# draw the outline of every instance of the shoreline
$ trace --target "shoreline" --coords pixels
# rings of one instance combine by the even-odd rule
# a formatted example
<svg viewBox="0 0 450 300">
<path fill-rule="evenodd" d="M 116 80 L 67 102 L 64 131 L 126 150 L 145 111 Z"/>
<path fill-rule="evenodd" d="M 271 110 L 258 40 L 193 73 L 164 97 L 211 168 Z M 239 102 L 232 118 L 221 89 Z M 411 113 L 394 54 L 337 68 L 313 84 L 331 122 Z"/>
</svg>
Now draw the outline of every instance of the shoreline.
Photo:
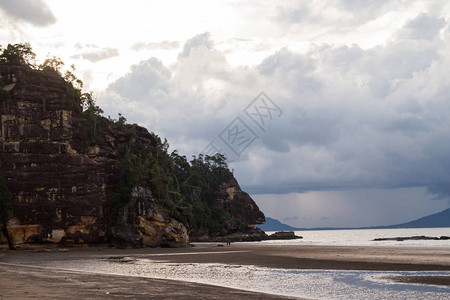
<svg viewBox="0 0 450 300">
<path fill-rule="evenodd" d="M 191 247 L 169 248 L 133 248 L 123 249 L 108 247 L 84 247 L 62 248 L 52 245 L 34 245 L 28 249 L 0 251 L 0 262 L 37 265 L 42 261 L 53 260 L 103 258 L 116 255 L 133 256 L 159 261 L 169 261 L 175 263 L 212 263 L 242 265 L 251 265 L 261 267 L 287 269 L 338 270 L 407 271 L 450 271 L 450 248 L 436 247 L 438 248 L 426 247 L 340 246 L 303 245 L 285 245 L 254 243 L 234 243 L 228 246 L 218 243 L 192 243 Z"/>
<path fill-rule="evenodd" d="M 128 276 L 113 274 L 104 274 L 30 266 L 0 263 L 0 270 L 1 278 L 0 283 L 1 299 L 66 299 L 70 300 L 89 299 L 121 298 L 146 299 L 218 299 L 224 297 L 231 300 L 248 299 L 252 300 L 261 299 L 273 300 L 278 299 L 302 299 L 297 297 L 291 297 L 262 293 L 211 285 L 178 280 L 152 278 L 137 276 Z"/>
<path fill-rule="evenodd" d="M 7 275 L 6 282 L 0 283 L 3 290 L 11 286 L 18 286 L 21 280 L 28 282 L 26 288 L 30 291 L 45 293 L 49 291 L 41 288 L 42 284 L 49 284 L 58 290 L 76 290 L 73 285 L 68 286 L 62 278 L 62 274 L 67 278 L 78 278 L 82 287 L 86 283 L 97 287 L 103 292 L 102 285 L 109 286 L 109 276 L 117 276 L 120 288 L 128 296 L 132 295 L 136 299 L 141 299 L 137 292 L 139 288 L 133 283 L 132 276 L 112 274 L 64 270 L 53 268 L 33 268 L 24 265 L 44 266 L 56 261 L 63 265 L 78 261 L 96 260 L 101 262 L 116 260 L 118 266 L 130 260 L 147 260 L 157 263 L 183 265 L 209 264 L 256 267 L 290 270 L 355 271 L 400 271 L 407 275 L 409 270 L 413 276 L 395 276 L 386 279 L 393 283 L 439 285 L 443 287 L 450 287 L 450 248 L 370 247 L 340 246 L 279 245 L 252 243 L 235 243 L 230 246 L 217 247 L 218 243 L 194 243 L 193 247 L 179 248 L 157 248 L 121 249 L 101 247 L 83 248 L 69 248 L 67 252 L 59 252 L 58 248 L 33 250 L 0 251 L 0 262 L 21 265 L 17 266 L 0 264 L 0 274 Z M 190 293 L 200 293 L 192 298 L 214 299 L 214 295 L 223 295 L 231 299 L 257 299 L 263 295 L 265 299 L 288 299 L 285 297 L 272 294 L 266 294 L 211 284 L 204 288 L 205 284 L 171 279 L 159 279 L 142 276 L 137 276 L 139 282 L 148 282 L 147 286 L 157 284 L 177 293 L 178 298 L 191 299 Z M 145 291 L 146 299 L 150 296 L 164 300 L 163 291 L 150 290 Z M 444 276 L 431 276 L 426 272 L 420 275 L 420 271 L 435 271 L 443 272 Z M 22 290 L 17 290 L 15 294 L 1 299 L 23 298 Z M 88 297 L 101 300 L 103 295 L 94 293 Z"/>
</svg>

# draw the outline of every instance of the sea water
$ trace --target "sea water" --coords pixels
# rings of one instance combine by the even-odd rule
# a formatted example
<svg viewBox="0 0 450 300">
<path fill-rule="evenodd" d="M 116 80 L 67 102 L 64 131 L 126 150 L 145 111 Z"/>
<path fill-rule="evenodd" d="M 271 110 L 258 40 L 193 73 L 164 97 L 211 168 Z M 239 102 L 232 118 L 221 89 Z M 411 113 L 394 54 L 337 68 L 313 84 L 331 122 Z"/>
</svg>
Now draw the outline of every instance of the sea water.
<svg viewBox="0 0 450 300">
<path fill-rule="evenodd" d="M 73 270 L 82 272 L 116 274 L 131 276 L 178 280 L 216 285 L 220 286 L 274 294 L 312 299 L 450 299 L 450 287 L 442 286 L 399 283 L 387 279 L 387 277 L 408 275 L 415 276 L 450 276 L 450 271 L 367 271 L 345 270 L 292 270 L 242 265 L 210 264 L 192 263 L 172 263 L 167 261 L 153 260 L 139 256 L 133 256 L 124 260 L 107 258 L 85 259 L 66 261 L 50 261 L 44 264 L 49 267 Z M 426 241 L 409 241 L 399 242 L 395 241 L 379 242 L 371 241 L 375 238 L 402 237 L 421 235 L 430 236 L 450 236 L 450 228 L 439 228 L 437 229 L 398 229 L 352 230 L 300 231 L 295 234 L 303 236 L 303 240 L 279 241 L 265 241 L 260 243 L 324 245 L 345 246 L 359 245 L 370 246 L 442 247 L 450 247 L 450 240 Z M 180 253 L 179 255 L 187 255 L 192 253 Z"/>
<path fill-rule="evenodd" d="M 450 247 L 450 240 L 416 240 L 394 241 L 373 241 L 377 238 L 391 238 L 400 237 L 423 236 L 433 237 L 450 236 L 450 228 L 409 228 L 407 229 L 369 229 L 347 230 L 315 230 L 295 231 L 295 235 L 303 237 L 303 239 L 291 240 L 281 240 L 265 241 L 262 243 L 275 244 L 310 245 L 354 246 L 395 246 L 418 247 Z M 272 232 L 265 232 L 268 234 L 274 233 Z"/>
<path fill-rule="evenodd" d="M 126 258 L 126 263 L 116 260 L 106 259 L 88 259 L 65 261 L 55 261 L 46 263 L 48 267 L 77 271 L 85 273 L 118 274 L 126 276 L 133 276 L 177 280 L 207 284 L 258 292 L 311 299 L 428 299 L 450 299 L 450 288 L 443 286 L 422 285 L 395 283 L 385 278 L 391 276 L 414 275 L 450 276 L 450 272 L 437 271 L 417 272 L 404 272 L 333 270 L 292 270 L 240 265 L 185 263 L 174 263 L 135 257 L 137 258 Z"/>
</svg>

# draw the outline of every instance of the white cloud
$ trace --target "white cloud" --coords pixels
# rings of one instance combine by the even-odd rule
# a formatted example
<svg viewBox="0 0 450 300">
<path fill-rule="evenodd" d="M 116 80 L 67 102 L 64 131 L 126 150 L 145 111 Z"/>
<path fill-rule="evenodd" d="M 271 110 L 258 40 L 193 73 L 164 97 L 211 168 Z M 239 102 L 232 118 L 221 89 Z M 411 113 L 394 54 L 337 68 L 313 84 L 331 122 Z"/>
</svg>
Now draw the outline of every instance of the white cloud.
<svg viewBox="0 0 450 300">
<path fill-rule="evenodd" d="M 416 18 L 410 21 L 399 31 L 398 38 L 402 39 L 421 40 L 423 39 L 428 40 L 432 40 L 437 37 L 439 33 L 443 28 L 446 24 L 445 18 L 433 18 L 426 14 L 421 14 Z"/>
<path fill-rule="evenodd" d="M 98 49 L 96 46 L 90 47 L 94 49 L 93 50 L 89 50 L 76 55 L 72 56 L 72 58 L 81 59 L 85 59 L 90 61 L 94 63 L 103 60 L 114 57 L 118 57 L 119 53 L 118 49 L 114 48 L 108 48 Z"/>
<path fill-rule="evenodd" d="M 348 189 L 364 187 L 379 188 L 398 188 L 427 185 L 433 192 L 447 183 L 450 161 L 445 153 L 450 144 L 450 117 L 445 114 L 449 105 L 445 95 L 449 94 L 449 84 L 444 80 L 450 57 L 443 52 L 448 43 L 436 34 L 447 24 L 438 19 L 422 15 L 408 23 L 384 45 L 365 50 L 358 47 L 324 45 L 313 47 L 306 53 L 297 53 L 284 48 L 276 52 L 254 68 L 230 67 L 223 53 L 216 49 L 210 35 L 205 33 L 188 40 L 171 70 L 155 59 L 150 59 L 132 67 L 131 72 L 110 86 L 109 90 L 119 95 L 125 103 L 136 103 L 132 118 L 146 124 L 152 124 L 150 129 L 168 137 L 174 147 L 190 154 L 198 153 L 212 140 L 218 141 L 217 136 L 236 116 L 240 116 L 260 136 L 234 166 L 243 185 L 251 192 L 266 193 L 280 193 L 316 190 Z M 241 112 L 262 89 L 284 110 L 284 115 L 269 124 L 267 132 L 262 132 Z M 146 107 L 151 111 L 158 112 L 157 121 L 146 123 Z M 422 23 L 425 18 L 430 30 L 410 24 Z"/>
<path fill-rule="evenodd" d="M 139 42 L 134 44 L 132 47 L 133 50 L 138 51 L 145 49 L 153 50 L 157 49 L 166 50 L 170 50 L 179 48 L 179 42 L 177 41 L 164 41 L 160 42 L 153 42 L 145 43 Z"/>
<path fill-rule="evenodd" d="M 382 44 L 398 29 L 404 26 L 405 22 L 422 14 L 437 15 L 444 15 L 448 7 L 444 1 L 426 1 L 414 0 L 406 2 L 399 0 L 385 0 L 363 1 L 344 0 L 328 1 L 312 1 L 292 0 L 279 3 L 270 19 L 278 30 L 276 34 L 292 41 L 297 40 L 309 41 L 311 43 L 331 43 L 337 45 L 348 45 L 355 43 L 366 49 Z M 433 24 L 422 24 L 428 27 Z"/>
</svg>

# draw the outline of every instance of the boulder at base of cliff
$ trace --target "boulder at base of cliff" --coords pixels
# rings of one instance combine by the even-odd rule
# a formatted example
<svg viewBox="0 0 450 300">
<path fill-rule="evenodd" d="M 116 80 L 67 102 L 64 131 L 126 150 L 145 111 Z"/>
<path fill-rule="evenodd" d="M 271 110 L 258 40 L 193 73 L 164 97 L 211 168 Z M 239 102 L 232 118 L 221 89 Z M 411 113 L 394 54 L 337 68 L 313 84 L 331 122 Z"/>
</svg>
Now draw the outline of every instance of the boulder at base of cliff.
<svg viewBox="0 0 450 300">
<path fill-rule="evenodd" d="M 218 236 L 211 236 L 207 234 L 199 235 L 195 235 L 190 238 L 191 242 L 224 242 L 228 241 L 235 242 L 247 242 L 267 240 L 269 236 L 263 231 L 258 228 L 253 228 L 249 227 L 245 232 L 238 231 L 221 236 L 217 235 Z"/>
<path fill-rule="evenodd" d="M 297 239 L 301 239 L 304 237 L 298 236 L 296 236 L 294 231 L 278 231 L 280 232 L 276 232 L 268 236 L 267 240 L 284 240 Z"/>
</svg>

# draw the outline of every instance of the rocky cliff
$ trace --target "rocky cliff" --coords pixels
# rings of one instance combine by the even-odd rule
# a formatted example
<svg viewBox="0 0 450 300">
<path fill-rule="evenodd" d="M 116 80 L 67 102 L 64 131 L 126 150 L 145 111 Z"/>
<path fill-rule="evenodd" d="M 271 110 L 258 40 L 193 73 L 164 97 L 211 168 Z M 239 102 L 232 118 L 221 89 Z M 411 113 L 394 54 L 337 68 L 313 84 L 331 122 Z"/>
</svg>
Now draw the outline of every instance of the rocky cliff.
<svg viewBox="0 0 450 300">
<path fill-rule="evenodd" d="M 79 90 L 53 70 L 39 70 L 25 66 L 0 65 L 0 170 L 12 195 L 13 213 L 7 224 L 7 230 L 14 244 L 51 242 L 66 244 L 81 244 L 110 243 L 120 246 L 178 246 L 188 244 L 191 231 L 197 236 L 221 236 L 241 230 L 254 230 L 252 225 L 264 222 L 264 216 L 249 195 L 242 191 L 234 178 L 221 183 L 218 191 L 210 195 L 207 202 L 208 208 L 227 212 L 227 218 L 220 219 L 220 224 L 214 228 L 193 226 L 197 219 L 195 203 L 182 203 L 187 197 L 180 195 L 181 206 L 190 208 L 186 211 L 174 205 L 167 187 L 171 181 L 170 158 L 160 139 L 154 134 L 141 127 L 111 120 L 83 111 Z M 0 237 L 0 243 L 7 242 L 3 233 Z M 160 162 L 162 156 L 167 162 Z"/>
<path fill-rule="evenodd" d="M 208 227 L 202 227 L 193 232 L 191 236 L 191 240 L 196 241 L 224 241 L 226 240 L 241 241 L 263 240 L 266 236 L 264 232 L 252 226 L 256 224 L 261 224 L 265 222 L 265 217 L 251 197 L 246 192 L 242 191 L 236 179 L 232 178 L 229 182 L 221 183 L 217 195 L 217 200 L 211 205 L 213 209 L 218 209 L 222 211 L 230 212 L 233 217 L 221 223 L 219 227 L 215 229 Z"/>
<path fill-rule="evenodd" d="M 89 145 L 86 130 L 89 120 L 81 112 L 80 105 L 71 99 L 71 86 L 54 71 L 40 71 L 18 66 L 8 66 L 0 65 L 0 74 L 9 94 L 0 102 L 0 136 L 1 170 L 13 195 L 13 218 L 9 220 L 8 232 L 15 244 L 27 242 L 95 243 L 108 241 L 114 243 L 138 246 L 179 245 L 188 244 L 188 232 L 186 226 L 168 216 L 167 212 L 159 207 L 153 198 L 151 190 L 145 186 L 137 186 L 133 188 L 131 200 L 117 216 L 111 216 L 108 200 L 114 197 L 115 187 L 120 181 L 120 170 L 118 162 L 120 158 L 119 148 L 125 145 L 129 146 L 138 141 L 148 148 L 154 147 L 156 143 L 155 137 L 143 128 L 136 127 L 132 134 L 114 128 L 109 120 L 99 117 L 95 124 L 101 129 L 102 143 Z"/>
</svg>

